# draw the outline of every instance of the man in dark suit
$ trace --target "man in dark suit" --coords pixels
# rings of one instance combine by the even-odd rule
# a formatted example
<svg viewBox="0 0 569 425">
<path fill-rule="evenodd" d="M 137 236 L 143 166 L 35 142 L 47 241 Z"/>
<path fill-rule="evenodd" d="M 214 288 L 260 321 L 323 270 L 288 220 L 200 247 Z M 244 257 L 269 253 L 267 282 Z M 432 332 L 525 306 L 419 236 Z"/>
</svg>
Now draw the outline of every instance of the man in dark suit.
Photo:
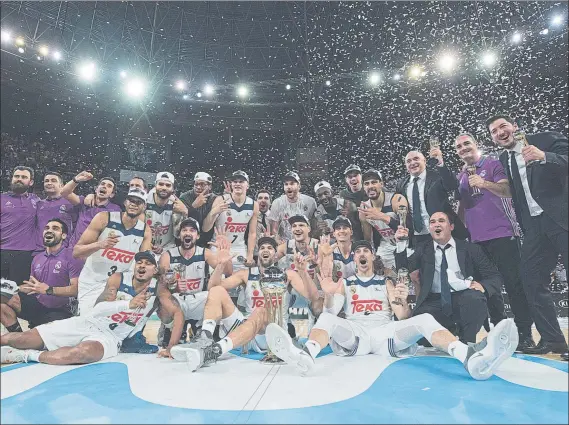
<svg viewBox="0 0 569 425">
<path fill-rule="evenodd" d="M 445 212 L 436 212 L 430 217 L 429 230 L 433 240 L 419 245 L 411 256 L 407 257 L 405 250 L 408 241 L 400 241 L 401 237 L 407 236 L 408 230 L 400 226 L 395 236 L 397 240 L 396 261 L 397 268 L 407 268 L 410 272 L 419 271 L 419 281 L 416 305 L 413 311 L 414 316 L 424 313 L 429 313 L 442 325 L 451 329 L 458 326 L 460 340 L 465 343 L 476 342 L 476 336 L 488 315 L 487 300 L 492 295 L 501 290 L 502 278 L 496 267 L 485 254 L 480 246 L 451 237 L 453 228 L 452 219 Z"/>
<path fill-rule="evenodd" d="M 517 217 L 524 233 L 524 240 L 521 252 L 521 269 L 522 281 L 536 327 L 542 338 L 536 347 L 528 347 L 524 352 L 530 354 L 560 353 L 567 360 L 567 344 L 559 326 L 553 301 L 549 288 L 550 273 L 555 267 L 560 255 L 566 271 L 568 266 L 568 151 L 569 146 L 567 138 L 560 133 L 552 132 L 537 133 L 527 136 L 528 146 L 513 137 L 518 128 L 514 120 L 506 115 L 498 115 L 488 119 L 486 123 L 494 143 L 503 148 L 500 160 L 507 174 Z"/>
<path fill-rule="evenodd" d="M 429 225 L 429 218 L 434 212 L 442 211 L 448 214 L 455 224 L 453 234 L 458 239 L 465 239 L 469 237 L 469 233 L 454 211 L 448 200 L 449 193 L 454 192 L 458 187 L 458 182 L 450 170 L 443 164 L 441 151 L 437 148 L 433 148 L 430 153 L 431 157 L 439 159 L 435 170 L 427 170 L 425 157 L 421 152 L 411 151 L 406 155 L 405 164 L 409 175 L 399 180 L 396 186 L 396 192 L 405 195 L 408 200 L 414 227 L 414 235 L 411 235 L 417 244 L 430 240 Z"/>
</svg>

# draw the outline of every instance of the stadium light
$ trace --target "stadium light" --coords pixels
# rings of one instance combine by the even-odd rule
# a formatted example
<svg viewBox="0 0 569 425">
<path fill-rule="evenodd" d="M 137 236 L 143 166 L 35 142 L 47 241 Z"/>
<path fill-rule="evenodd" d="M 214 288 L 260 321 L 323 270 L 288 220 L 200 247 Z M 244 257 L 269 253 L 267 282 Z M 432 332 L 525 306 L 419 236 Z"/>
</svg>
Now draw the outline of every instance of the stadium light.
<svg viewBox="0 0 569 425">
<path fill-rule="evenodd" d="M 423 75 L 423 71 L 421 67 L 417 65 L 414 65 L 410 68 L 409 72 L 409 76 L 413 79 L 417 79 Z"/>
<path fill-rule="evenodd" d="M 2 30 L 1 33 L 1 42 L 2 42 L 6 43 L 11 41 L 12 37 L 10 32 L 6 30 Z"/>
<path fill-rule="evenodd" d="M 47 57 L 47 56 L 49 53 L 49 48 L 47 46 L 43 45 L 38 48 L 38 50 L 39 54 L 43 57 Z"/>
<path fill-rule="evenodd" d="M 326 80 L 325 83 L 326 86 L 331 86 L 331 81 L 330 80 Z"/>
<path fill-rule="evenodd" d="M 22 37 L 17 37 L 15 41 L 15 45 L 18 47 L 22 47 L 25 46 L 25 39 Z"/>
<path fill-rule="evenodd" d="M 456 65 L 456 54 L 450 53 L 445 53 L 440 57 L 438 62 L 439 68 L 442 72 L 449 73 L 453 71 Z"/>
<path fill-rule="evenodd" d="M 202 93 L 201 92 L 197 92 L 196 95 L 199 99 L 200 98 L 202 97 Z"/>
<path fill-rule="evenodd" d="M 97 72 L 97 69 L 95 63 L 91 62 L 87 62 L 79 65 L 78 70 L 78 74 L 81 79 L 86 81 L 90 81 L 94 80 Z"/>
<path fill-rule="evenodd" d="M 190 97 L 186 94 L 184 94 L 183 97 L 184 100 L 186 100 Z"/>
<path fill-rule="evenodd" d="M 289 84 L 288 84 L 285 86 L 286 90 L 290 90 L 291 89 L 291 85 Z"/>
<path fill-rule="evenodd" d="M 488 68 L 492 67 L 496 64 L 497 60 L 497 55 L 493 52 L 485 52 L 482 56 L 482 62 L 483 66 Z"/>
<path fill-rule="evenodd" d="M 175 86 L 177 90 L 182 91 L 186 90 L 187 86 L 185 81 L 181 80 L 180 80 L 176 82 L 176 86 Z"/>
<path fill-rule="evenodd" d="M 212 85 L 208 84 L 206 84 L 203 90 L 206 95 L 212 95 L 214 92 L 214 87 Z"/>
<path fill-rule="evenodd" d="M 561 25 L 563 22 L 563 16 L 561 15 L 556 15 L 552 18 L 551 23 L 554 27 L 555 26 Z"/>
<path fill-rule="evenodd" d="M 53 54 L 53 58 L 57 61 L 60 61 L 62 59 L 62 55 L 61 52 L 57 51 L 56 50 Z"/>
<path fill-rule="evenodd" d="M 25 48 L 23 47 L 18 47 L 18 52 L 22 54 L 26 53 L 25 52 Z"/>
<path fill-rule="evenodd" d="M 394 75 L 393 76 L 393 80 L 398 81 L 401 79 L 401 75 L 400 74 L 396 74 Z"/>
<path fill-rule="evenodd" d="M 511 41 L 513 44 L 517 44 L 521 42 L 522 40 L 522 34 L 516 31 L 512 34 Z"/>
<path fill-rule="evenodd" d="M 375 85 L 374 86 L 379 84 L 381 80 L 381 77 L 379 73 L 375 71 L 374 71 L 369 74 L 368 80 L 371 85 Z"/>
<path fill-rule="evenodd" d="M 237 92 L 238 96 L 243 98 L 247 96 L 249 92 L 247 87 L 244 85 L 240 85 L 237 90 Z"/>
<path fill-rule="evenodd" d="M 549 29 L 548 28 L 544 28 L 546 29 L 541 30 L 539 34 L 542 35 L 547 35 L 549 33 Z"/>
<path fill-rule="evenodd" d="M 120 77 L 122 78 L 126 78 L 128 74 L 127 73 L 127 72 L 123 70 L 121 71 L 120 72 Z"/>
<path fill-rule="evenodd" d="M 146 93 L 146 82 L 140 78 L 133 78 L 126 83 L 124 87 L 125 93 L 130 97 L 134 99 L 139 99 L 143 97 Z"/>
</svg>

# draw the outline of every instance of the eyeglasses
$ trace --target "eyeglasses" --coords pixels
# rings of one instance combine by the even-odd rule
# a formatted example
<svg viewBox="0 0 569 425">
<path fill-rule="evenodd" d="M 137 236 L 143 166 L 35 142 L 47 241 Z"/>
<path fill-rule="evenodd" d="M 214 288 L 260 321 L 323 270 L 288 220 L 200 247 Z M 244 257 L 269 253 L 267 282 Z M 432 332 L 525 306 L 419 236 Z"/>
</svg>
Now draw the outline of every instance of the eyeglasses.
<svg viewBox="0 0 569 425">
<path fill-rule="evenodd" d="M 209 186 L 209 183 L 205 182 L 194 182 L 194 186 L 201 187 L 205 187 Z"/>
</svg>

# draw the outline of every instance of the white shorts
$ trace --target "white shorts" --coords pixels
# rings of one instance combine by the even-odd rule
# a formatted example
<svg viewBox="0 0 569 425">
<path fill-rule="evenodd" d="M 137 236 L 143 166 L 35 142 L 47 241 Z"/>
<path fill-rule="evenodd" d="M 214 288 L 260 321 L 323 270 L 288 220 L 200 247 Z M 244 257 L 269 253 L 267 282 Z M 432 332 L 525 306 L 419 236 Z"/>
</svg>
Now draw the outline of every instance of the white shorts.
<svg viewBox="0 0 569 425">
<path fill-rule="evenodd" d="M 221 329 L 220 332 L 220 338 L 222 334 L 222 338 L 226 336 L 233 330 L 238 326 L 245 322 L 246 320 L 242 312 L 236 309 L 236 315 L 232 318 L 221 319 L 220 324 Z M 263 334 L 257 334 L 254 339 L 247 343 L 247 350 L 252 351 L 263 354 L 267 352 L 268 346 L 265 335 Z"/>
<path fill-rule="evenodd" d="M 95 305 L 97 300 L 104 290 L 106 283 L 99 284 L 100 288 L 95 289 L 91 289 L 89 292 L 79 295 L 78 299 L 79 315 L 81 316 L 85 316 L 89 315 L 92 311 Z M 87 285 L 93 285 L 91 282 Z M 78 285 L 81 285 L 80 281 Z"/>
<path fill-rule="evenodd" d="M 42 339 L 47 350 L 52 351 L 62 347 L 74 347 L 85 341 L 96 341 L 102 344 L 104 350 L 103 359 L 109 358 L 118 355 L 122 341 L 110 331 L 102 330 L 91 322 L 88 318 L 81 316 L 78 316 L 67 319 L 55 321 L 35 327 Z"/>
<path fill-rule="evenodd" d="M 203 319 L 204 312 L 204 308 L 207 300 L 208 291 L 203 291 L 187 295 L 176 293 L 173 294 L 174 298 L 179 302 L 181 309 L 184 314 L 185 320 L 199 320 L 199 325 Z"/>
</svg>

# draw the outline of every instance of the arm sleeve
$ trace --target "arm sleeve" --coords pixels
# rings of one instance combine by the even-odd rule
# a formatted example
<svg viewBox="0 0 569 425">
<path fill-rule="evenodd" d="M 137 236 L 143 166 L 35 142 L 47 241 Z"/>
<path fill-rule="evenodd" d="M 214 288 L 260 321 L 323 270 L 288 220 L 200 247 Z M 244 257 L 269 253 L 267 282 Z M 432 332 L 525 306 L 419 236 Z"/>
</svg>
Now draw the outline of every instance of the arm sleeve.
<svg viewBox="0 0 569 425">
<path fill-rule="evenodd" d="M 345 296 L 341 294 L 334 294 L 334 302 L 332 308 L 330 308 L 324 307 L 324 311 L 331 314 L 336 315 L 338 314 L 344 305 L 345 301 Z"/>
<path fill-rule="evenodd" d="M 112 315 L 129 309 L 129 301 L 124 300 L 120 301 L 103 301 L 96 304 L 93 309 L 91 313 L 92 317 L 99 317 Z"/>
</svg>

